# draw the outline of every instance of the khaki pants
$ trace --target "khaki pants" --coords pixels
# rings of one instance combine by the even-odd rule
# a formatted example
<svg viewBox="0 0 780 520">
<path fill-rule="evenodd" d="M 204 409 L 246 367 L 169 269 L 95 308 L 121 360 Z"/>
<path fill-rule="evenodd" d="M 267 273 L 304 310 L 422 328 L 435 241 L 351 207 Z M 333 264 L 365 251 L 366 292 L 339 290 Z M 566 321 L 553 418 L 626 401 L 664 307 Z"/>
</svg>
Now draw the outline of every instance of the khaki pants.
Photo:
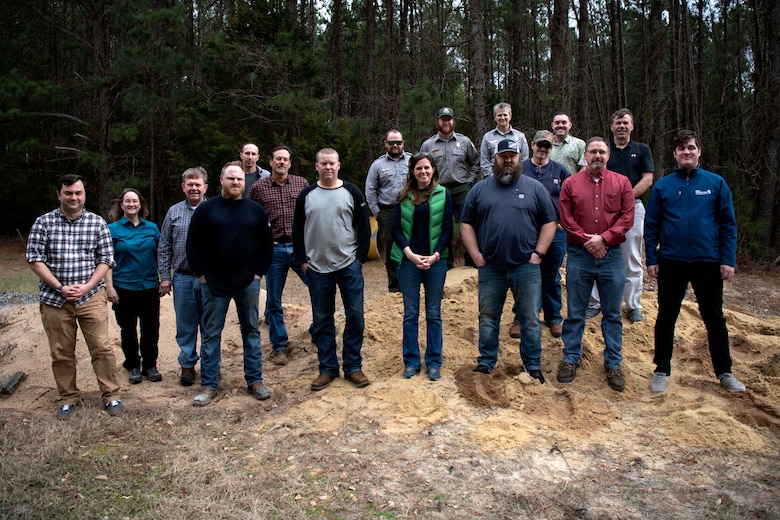
<svg viewBox="0 0 780 520">
<path fill-rule="evenodd" d="M 102 395 L 104 403 L 118 398 L 120 386 L 117 379 L 115 357 L 109 343 L 107 298 L 105 290 L 100 290 L 87 302 L 77 307 L 70 303 L 66 303 L 60 308 L 41 303 L 40 307 L 43 326 L 48 338 L 52 360 L 52 370 L 62 404 L 78 404 L 80 393 L 77 386 L 76 359 L 75 353 L 77 329 L 80 325 L 92 359 L 92 364 Z"/>
</svg>

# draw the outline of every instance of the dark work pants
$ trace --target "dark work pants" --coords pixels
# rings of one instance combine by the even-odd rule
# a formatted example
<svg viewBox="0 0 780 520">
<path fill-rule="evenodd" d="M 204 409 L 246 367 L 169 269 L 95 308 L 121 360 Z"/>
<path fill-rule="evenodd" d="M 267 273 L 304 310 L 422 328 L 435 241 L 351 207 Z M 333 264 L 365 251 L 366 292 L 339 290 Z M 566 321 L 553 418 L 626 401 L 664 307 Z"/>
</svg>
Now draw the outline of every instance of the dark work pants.
<svg viewBox="0 0 780 520">
<path fill-rule="evenodd" d="M 391 260 L 390 255 L 391 249 L 393 244 L 392 229 L 394 206 L 382 206 L 376 218 L 378 227 L 377 232 L 377 250 L 380 257 L 385 263 L 388 280 L 388 288 L 389 292 L 400 292 L 400 287 L 397 275 L 397 264 Z"/>
<path fill-rule="evenodd" d="M 717 376 L 731 371 L 732 361 L 730 356 L 728 332 L 722 310 L 723 302 L 723 284 L 719 264 L 714 262 L 682 262 L 659 259 L 658 290 L 658 304 L 659 308 L 655 328 L 655 349 L 654 362 L 656 366 L 655 372 L 670 374 L 673 349 L 675 325 L 689 281 L 692 285 L 707 332 L 712 365 Z"/>
<path fill-rule="evenodd" d="M 156 367 L 158 355 L 160 300 L 158 288 L 136 291 L 126 290 L 115 286 L 120 303 L 113 305 L 117 322 L 121 330 L 121 345 L 125 358 L 122 366 L 129 371 L 136 368 L 143 370 Z M 136 328 L 140 320 L 140 343 Z"/>
</svg>

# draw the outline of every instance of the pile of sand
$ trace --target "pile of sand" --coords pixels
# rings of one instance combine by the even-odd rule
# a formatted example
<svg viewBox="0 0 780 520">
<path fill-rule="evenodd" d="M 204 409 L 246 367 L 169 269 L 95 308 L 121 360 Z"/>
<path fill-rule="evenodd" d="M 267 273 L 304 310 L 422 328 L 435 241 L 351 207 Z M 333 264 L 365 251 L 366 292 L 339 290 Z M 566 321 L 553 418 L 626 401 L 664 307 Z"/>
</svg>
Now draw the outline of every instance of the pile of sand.
<svg viewBox="0 0 780 520">
<path fill-rule="evenodd" d="M 560 385 L 554 379 L 562 353 L 562 343 L 543 328 L 543 369 L 548 383 L 543 386 L 520 371 L 519 342 L 506 334 L 511 318 L 511 295 L 505 304 L 498 369 L 489 375 L 474 373 L 478 334 L 477 275 L 474 269 L 459 268 L 449 271 L 442 306 L 444 321 L 444 362 L 441 381 L 431 383 L 423 374 L 407 381 L 401 377 L 402 297 L 390 293 L 367 304 L 363 367 L 373 384 L 359 391 L 341 378 L 322 392 L 312 393 L 308 387 L 317 374 L 316 350 L 306 333 L 311 313 L 306 305 L 285 305 L 291 340 L 291 361 L 281 368 L 268 361 L 267 329 L 262 326 L 265 381 L 275 394 L 270 401 L 259 403 L 246 394 L 237 321 L 231 308 L 223 340 L 223 379 L 219 396 L 208 408 L 252 410 L 256 406 L 258 430 L 282 429 L 331 433 L 365 426 L 391 436 L 417 435 L 434 426 L 450 434 L 467 437 L 485 450 L 499 452 L 538 443 L 559 447 L 580 445 L 629 446 L 640 454 L 667 444 L 760 451 L 768 443 L 775 443 L 780 427 L 780 318 L 760 319 L 738 312 L 726 311 L 733 344 L 734 372 L 748 387 L 746 394 L 732 395 L 722 390 L 712 372 L 704 327 L 694 303 L 684 302 L 678 325 L 672 377 L 667 394 L 651 395 L 653 329 L 657 307 L 654 292 L 646 292 L 643 301 L 647 318 L 636 325 L 624 320 L 623 365 L 628 385 L 624 393 L 613 392 L 606 384 L 603 368 L 600 316 L 587 322 L 582 363 L 574 382 Z M 0 332 L 1 376 L 23 369 L 29 376 L 14 395 L 0 399 L 0 412 L 7 416 L 54 412 L 56 395 L 48 350 L 36 303 L 14 307 L 2 315 L 5 325 Z M 149 406 L 188 407 L 197 389 L 178 386 L 177 347 L 174 340 L 175 323 L 171 298 L 163 298 L 159 368 L 165 377 L 163 383 L 128 385 L 125 372 L 119 368 L 128 413 L 143 403 Z M 79 337 L 79 382 L 87 405 L 98 406 L 100 400 L 84 340 Z M 111 331 L 118 363 L 122 361 L 118 328 L 111 316 Z M 424 342 L 424 320 L 420 332 Z"/>
</svg>

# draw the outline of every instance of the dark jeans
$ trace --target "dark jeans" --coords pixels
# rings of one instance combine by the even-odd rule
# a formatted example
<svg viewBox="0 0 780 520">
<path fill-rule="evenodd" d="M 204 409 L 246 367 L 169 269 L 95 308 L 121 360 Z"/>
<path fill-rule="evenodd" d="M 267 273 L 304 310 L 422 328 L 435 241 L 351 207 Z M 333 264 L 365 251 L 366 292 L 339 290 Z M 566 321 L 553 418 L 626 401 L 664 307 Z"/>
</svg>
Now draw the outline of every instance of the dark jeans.
<svg viewBox="0 0 780 520">
<path fill-rule="evenodd" d="M 673 350 L 675 325 L 689 281 L 692 285 L 698 304 L 699 310 L 707 330 L 709 349 L 714 370 L 717 376 L 731 372 L 732 362 L 730 355 L 728 331 L 722 310 L 723 300 L 723 283 L 718 262 L 681 262 L 659 259 L 658 284 L 658 313 L 655 328 L 655 353 L 653 361 L 656 365 L 655 372 L 671 373 L 671 361 Z"/>
<path fill-rule="evenodd" d="M 123 365 L 126 370 L 138 369 L 145 370 L 156 366 L 158 355 L 160 301 L 158 288 L 136 291 L 126 290 L 115 286 L 120 303 L 113 305 L 117 322 L 121 330 L 121 345 L 125 358 Z M 140 344 L 136 326 L 140 320 Z"/>
<path fill-rule="evenodd" d="M 426 334 L 425 364 L 427 368 L 441 368 L 442 362 L 443 336 L 442 332 L 441 303 L 447 270 L 446 263 L 441 261 L 436 262 L 427 270 L 418 269 L 416 265 L 404 257 L 398 269 L 398 276 L 403 297 L 404 308 L 402 353 L 405 367 L 420 367 L 419 328 L 420 304 L 420 285 L 424 287 L 425 296 Z"/>
<path fill-rule="evenodd" d="M 390 252 L 393 244 L 392 229 L 394 207 L 382 207 L 376 218 L 378 227 L 376 243 L 379 256 L 384 262 L 386 269 L 388 280 L 388 290 L 391 292 L 400 292 L 400 287 L 396 271 L 397 267 L 396 263 L 390 259 Z"/>
<path fill-rule="evenodd" d="M 544 320 L 546 324 L 561 323 L 563 319 L 561 314 L 562 304 L 562 295 L 560 270 L 566 251 L 566 234 L 564 230 L 558 229 L 540 265 L 541 277 L 541 294 L 540 307 L 544 312 Z M 517 302 L 513 306 L 514 322 L 519 323 L 520 319 L 517 315 Z"/>
<path fill-rule="evenodd" d="M 338 286 L 344 307 L 346 320 L 343 337 L 342 362 L 345 376 L 362 369 L 362 360 L 361 353 L 364 329 L 364 281 L 361 262 L 356 260 L 348 266 L 332 273 L 319 273 L 310 268 L 306 272 L 312 305 L 313 325 L 311 330 L 312 338 L 318 349 L 319 373 L 339 377 L 339 365 L 337 353 L 335 322 L 334 318 L 336 289 Z"/>
</svg>

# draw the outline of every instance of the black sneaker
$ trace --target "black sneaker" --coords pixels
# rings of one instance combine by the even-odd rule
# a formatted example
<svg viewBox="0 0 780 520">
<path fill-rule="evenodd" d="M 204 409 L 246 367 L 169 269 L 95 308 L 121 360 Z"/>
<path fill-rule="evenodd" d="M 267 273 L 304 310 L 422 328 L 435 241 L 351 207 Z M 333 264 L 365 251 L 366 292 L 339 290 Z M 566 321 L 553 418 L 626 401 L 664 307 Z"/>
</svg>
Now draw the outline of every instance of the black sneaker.
<svg viewBox="0 0 780 520">
<path fill-rule="evenodd" d="M 134 368 L 134 369 L 129 370 L 129 375 L 128 379 L 130 384 L 138 384 L 142 382 L 143 378 L 138 368 Z"/>
<path fill-rule="evenodd" d="M 162 381 L 162 376 L 154 366 L 143 371 L 142 375 L 147 377 L 151 382 L 158 382 Z"/>
<path fill-rule="evenodd" d="M 64 404 L 60 406 L 57 412 L 57 418 L 63 420 L 67 420 L 72 415 L 75 410 L 77 405 L 73 404 Z"/>
<path fill-rule="evenodd" d="M 478 364 L 476 368 L 472 371 L 476 373 L 489 374 L 492 370 L 489 366 L 482 364 Z"/>
<path fill-rule="evenodd" d="M 537 379 L 543 386 L 545 383 L 545 379 L 541 371 L 542 370 L 528 370 L 527 372 L 532 378 Z"/>
</svg>

